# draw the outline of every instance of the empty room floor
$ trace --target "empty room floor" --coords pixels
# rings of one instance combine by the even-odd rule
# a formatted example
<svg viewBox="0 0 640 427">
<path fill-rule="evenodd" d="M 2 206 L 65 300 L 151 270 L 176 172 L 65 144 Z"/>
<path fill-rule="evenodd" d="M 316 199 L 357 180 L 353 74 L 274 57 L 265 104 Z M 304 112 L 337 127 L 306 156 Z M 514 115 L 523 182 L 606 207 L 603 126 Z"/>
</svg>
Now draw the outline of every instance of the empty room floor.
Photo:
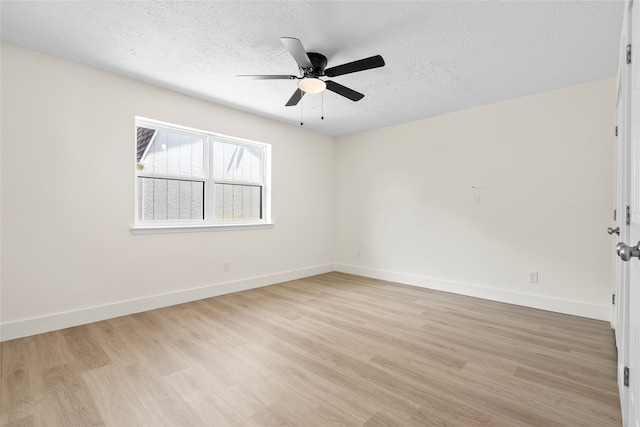
<svg viewBox="0 0 640 427">
<path fill-rule="evenodd" d="M 616 351 L 613 332 L 608 323 L 338 273 L 331 273 L 4 342 L 1 347 L 2 376 L 0 426 L 40 426 L 327 426 L 621 426 L 616 370 Z"/>
</svg>

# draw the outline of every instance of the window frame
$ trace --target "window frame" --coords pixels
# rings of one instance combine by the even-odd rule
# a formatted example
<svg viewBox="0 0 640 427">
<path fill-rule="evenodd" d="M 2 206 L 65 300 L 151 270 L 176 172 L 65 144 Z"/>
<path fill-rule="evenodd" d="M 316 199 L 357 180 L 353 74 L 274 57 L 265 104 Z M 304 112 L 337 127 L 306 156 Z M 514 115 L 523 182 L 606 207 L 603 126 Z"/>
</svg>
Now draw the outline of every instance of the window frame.
<svg viewBox="0 0 640 427">
<path fill-rule="evenodd" d="M 203 176 L 190 177 L 183 175 L 141 172 L 139 165 L 144 159 L 154 141 L 157 134 L 153 137 L 152 141 L 145 149 L 139 162 L 134 154 L 134 194 L 135 198 L 134 209 L 134 225 L 130 228 L 134 234 L 176 233 L 240 229 L 256 229 L 272 227 L 271 216 L 271 148 L 270 144 L 235 137 L 136 116 L 134 127 L 134 150 L 137 150 L 137 127 L 143 127 L 191 136 L 202 137 L 204 141 L 203 152 Z M 165 179 L 182 181 L 203 182 L 203 220 L 143 220 L 139 218 L 140 196 L 139 178 Z M 218 179 L 214 177 L 214 150 L 212 145 L 216 142 L 248 147 L 257 148 L 261 151 L 261 181 L 249 181 L 233 179 Z M 260 187 L 260 208 L 262 219 L 215 219 L 215 188 L 216 184 L 227 184 Z"/>
</svg>

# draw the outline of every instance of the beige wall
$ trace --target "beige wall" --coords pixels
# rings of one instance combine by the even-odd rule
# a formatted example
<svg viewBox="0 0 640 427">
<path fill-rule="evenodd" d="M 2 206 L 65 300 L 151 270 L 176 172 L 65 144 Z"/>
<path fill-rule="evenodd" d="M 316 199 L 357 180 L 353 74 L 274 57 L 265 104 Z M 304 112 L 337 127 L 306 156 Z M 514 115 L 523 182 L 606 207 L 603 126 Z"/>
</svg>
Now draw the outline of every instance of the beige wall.
<svg viewBox="0 0 640 427">
<path fill-rule="evenodd" d="M 587 84 L 338 139 L 336 175 L 336 261 L 340 270 L 549 309 L 608 319 L 612 289 L 612 238 L 604 232 L 612 223 L 613 196 L 614 112 L 615 78 Z M 528 272 L 539 272 L 539 284 L 528 283 Z M 473 194 L 479 195 L 480 205 L 472 205 Z"/>
<path fill-rule="evenodd" d="M 4 338 L 39 328 L 38 318 L 43 316 L 51 329 L 74 323 L 175 302 L 333 269 L 333 175 L 335 139 L 244 113 L 7 44 L 2 44 L 2 295 L 2 319 Z M 135 115 L 272 144 L 273 229 L 153 235 L 131 235 L 134 216 L 134 119 Z M 222 261 L 231 261 L 231 272 L 222 273 Z"/>
</svg>

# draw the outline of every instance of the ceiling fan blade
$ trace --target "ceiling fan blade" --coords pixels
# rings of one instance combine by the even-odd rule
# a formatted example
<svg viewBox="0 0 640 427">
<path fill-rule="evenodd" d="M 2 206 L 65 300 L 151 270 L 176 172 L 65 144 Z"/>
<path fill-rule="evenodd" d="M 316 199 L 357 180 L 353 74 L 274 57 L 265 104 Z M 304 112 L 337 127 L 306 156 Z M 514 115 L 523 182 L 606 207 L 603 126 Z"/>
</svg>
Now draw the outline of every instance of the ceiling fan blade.
<svg viewBox="0 0 640 427">
<path fill-rule="evenodd" d="M 364 97 L 364 94 L 362 94 L 349 88 L 335 82 L 331 81 L 326 81 L 326 89 L 345 97 L 353 101 L 358 101 Z"/>
<path fill-rule="evenodd" d="M 260 80 L 281 79 L 291 80 L 294 79 L 298 79 L 298 77 L 291 75 L 237 75 L 238 78 L 254 80 Z"/>
<path fill-rule="evenodd" d="M 299 89 L 297 89 L 288 101 L 285 106 L 293 106 L 297 105 L 304 95 L 305 92 Z"/>
<path fill-rule="evenodd" d="M 282 37 L 281 41 L 293 57 L 300 68 L 308 69 L 313 67 L 305 49 L 304 48 L 300 40 L 296 38 Z"/>
<path fill-rule="evenodd" d="M 329 77 L 333 77 L 365 70 L 381 67 L 385 65 L 383 58 L 379 55 L 371 57 L 359 60 L 329 68 L 324 71 L 324 74 Z"/>
</svg>

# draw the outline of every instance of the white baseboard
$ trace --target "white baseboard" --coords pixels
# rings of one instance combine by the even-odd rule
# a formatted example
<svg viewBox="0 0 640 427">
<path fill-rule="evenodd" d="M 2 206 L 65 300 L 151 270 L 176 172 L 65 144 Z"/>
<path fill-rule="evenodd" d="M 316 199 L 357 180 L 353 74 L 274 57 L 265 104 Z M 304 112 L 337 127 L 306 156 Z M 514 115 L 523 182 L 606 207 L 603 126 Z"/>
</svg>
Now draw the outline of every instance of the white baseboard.
<svg viewBox="0 0 640 427">
<path fill-rule="evenodd" d="M 188 302 L 289 281 L 334 271 L 334 264 L 327 264 L 302 269 L 211 285 L 131 300 L 124 301 L 32 318 L 15 321 L 0 325 L 0 341 L 4 341 L 52 331 L 122 316 Z"/>
<path fill-rule="evenodd" d="M 545 296 L 515 292 L 507 290 L 491 288 L 478 285 L 448 281 L 413 275 L 345 264 L 335 264 L 335 271 L 383 280 L 469 296 L 533 308 L 605 321 L 611 321 L 611 307 L 607 305 L 597 305 L 576 301 L 560 299 Z"/>
<path fill-rule="evenodd" d="M 0 325 L 0 342 L 122 316 L 188 302 L 270 285 L 335 271 L 420 287 L 545 310 L 605 321 L 611 321 L 611 308 L 606 305 L 599 305 L 491 288 L 475 285 L 435 279 L 414 275 L 345 264 L 327 264 L 317 266 L 195 288 L 130 300 L 38 317 L 19 320 Z"/>
</svg>

